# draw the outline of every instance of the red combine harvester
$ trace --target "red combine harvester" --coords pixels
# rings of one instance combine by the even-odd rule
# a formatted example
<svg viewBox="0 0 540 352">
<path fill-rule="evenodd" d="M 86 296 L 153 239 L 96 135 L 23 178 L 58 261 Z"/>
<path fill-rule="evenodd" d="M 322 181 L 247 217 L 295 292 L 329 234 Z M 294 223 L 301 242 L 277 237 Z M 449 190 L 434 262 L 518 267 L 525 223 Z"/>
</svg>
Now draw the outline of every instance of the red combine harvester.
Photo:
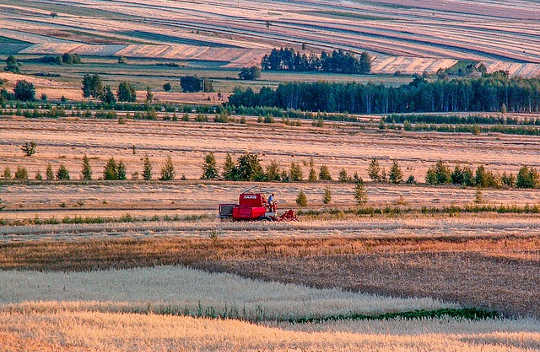
<svg viewBox="0 0 540 352">
<path fill-rule="evenodd" d="M 235 221 L 299 221 L 294 210 L 289 210 L 279 215 L 277 212 L 277 203 L 272 206 L 268 203 L 264 194 L 262 193 L 256 193 L 248 192 L 252 190 L 250 189 L 240 194 L 239 199 L 239 204 L 219 204 L 219 216 L 221 220 L 231 219 Z"/>
</svg>

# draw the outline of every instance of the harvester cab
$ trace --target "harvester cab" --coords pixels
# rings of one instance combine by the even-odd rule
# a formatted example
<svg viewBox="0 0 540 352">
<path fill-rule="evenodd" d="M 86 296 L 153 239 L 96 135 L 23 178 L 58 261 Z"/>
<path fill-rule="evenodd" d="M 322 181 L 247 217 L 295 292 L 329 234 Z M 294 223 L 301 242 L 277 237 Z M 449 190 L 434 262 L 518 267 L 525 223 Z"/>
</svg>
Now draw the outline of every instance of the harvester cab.
<svg viewBox="0 0 540 352">
<path fill-rule="evenodd" d="M 289 210 L 278 216 L 277 207 L 277 202 L 269 203 L 264 193 L 262 192 L 253 192 L 253 187 L 240 194 L 238 204 L 219 204 L 219 216 L 221 220 L 246 221 L 258 221 L 262 220 L 271 221 L 298 221 L 297 216 L 293 210 Z"/>
</svg>

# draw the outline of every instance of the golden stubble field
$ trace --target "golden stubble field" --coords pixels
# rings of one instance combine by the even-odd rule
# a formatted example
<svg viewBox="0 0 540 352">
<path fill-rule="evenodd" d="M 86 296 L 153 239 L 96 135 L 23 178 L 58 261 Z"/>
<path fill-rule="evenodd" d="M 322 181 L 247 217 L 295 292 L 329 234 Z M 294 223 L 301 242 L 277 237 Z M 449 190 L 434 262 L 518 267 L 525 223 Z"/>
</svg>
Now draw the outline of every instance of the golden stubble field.
<svg viewBox="0 0 540 352">
<path fill-rule="evenodd" d="M 113 156 L 126 164 L 128 173 L 141 172 L 143 155 L 147 155 L 154 161 L 156 177 L 159 172 L 159 164 L 170 155 L 177 166 L 179 178 L 183 173 L 188 179 L 199 178 L 204 154 L 210 152 L 215 154 L 219 165 L 223 164 L 227 152 L 234 156 L 248 152 L 260 154 L 264 164 L 276 159 L 282 167 L 288 167 L 292 161 L 302 163 L 305 177 L 309 170 L 306 166 L 312 156 L 316 168 L 325 163 L 329 168 L 336 179 L 340 169 L 345 168 L 351 175 L 355 172 L 367 180 L 367 165 L 372 158 L 379 159 L 383 168 L 389 169 L 393 160 L 398 160 L 406 177 L 413 174 L 419 181 L 423 181 L 427 168 L 439 160 L 475 167 L 482 164 L 497 172 L 517 172 L 521 165 L 540 166 L 538 159 L 540 145 L 537 137 L 499 134 L 431 133 L 396 131 L 363 130 L 362 125 L 328 122 L 324 128 L 315 128 L 304 122 L 302 127 L 285 126 L 277 119 L 276 124 L 261 124 L 249 119 L 247 125 L 237 124 L 197 123 L 193 121 L 195 115 L 190 115 L 191 122 L 175 121 L 128 121 L 124 125 L 115 121 L 76 119 L 2 119 L 0 133 L 0 167 L 9 166 L 12 170 L 18 165 L 27 167 L 32 177 L 38 169 L 43 173 L 49 162 L 54 166 L 64 163 L 77 180 L 79 172 L 82 155 L 87 154 L 98 178 L 107 159 Z M 31 140 L 38 144 L 38 153 L 29 158 L 20 151 L 20 145 Z M 132 146 L 136 146 L 136 154 L 132 153 Z M 373 117 L 375 123 L 379 117 Z"/>
<path fill-rule="evenodd" d="M 247 223 L 219 222 L 215 217 L 217 203 L 235 201 L 239 193 L 254 183 L 199 180 L 204 153 L 214 152 L 220 166 L 228 150 L 235 156 L 248 151 L 262 155 L 264 165 L 274 159 L 285 169 L 292 161 L 300 163 L 306 176 L 311 155 L 316 167 L 326 163 L 335 178 L 342 167 L 367 179 L 367 163 L 375 156 L 387 170 L 393 158 L 400 162 L 406 177 L 411 173 L 421 182 L 427 168 L 440 159 L 453 164 L 483 165 L 497 172 L 516 172 L 522 163 L 537 166 L 538 143 L 535 137 L 379 131 L 344 123 L 326 123 L 324 128 L 313 127 L 306 121 L 299 127 L 259 124 L 249 117 L 246 125 L 163 121 L 107 121 L 99 120 L 2 118 L 0 136 L 0 168 L 26 166 L 32 176 L 39 170 L 43 175 L 49 162 L 55 169 L 64 162 L 75 181 L 65 182 L 6 183 L 1 186 L 1 197 L 7 207 L 0 214 L 0 218 L 11 223 L 0 226 L 0 314 L 0 343 L 6 351 L 177 351 L 329 350 L 407 351 L 420 349 L 444 351 L 532 351 L 539 346 L 538 310 L 539 218 L 537 214 L 431 214 L 304 216 L 296 223 Z M 473 205 L 477 190 L 470 188 L 380 184 L 366 183 L 370 206 L 411 208 Z M 158 176 L 161 161 L 171 155 L 178 172 L 173 182 L 115 181 L 78 182 L 82 155 L 89 155 L 95 178 L 100 178 L 105 161 L 112 156 L 125 162 L 129 174 L 142 171 L 142 157 L 147 153 L 154 164 L 154 178 Z M 282 319 L 354 314 L 405 313 L 420 308 L 429 310 L 475 308 L 498 311 L 501 318 L 475 321 L 445 317 L 436 319 L 347 320 L 293 324 Z M 350 208 L 354 206 L 352 183 L 260 183 L 262 190 L 276 192 L 283 208 L 292 207 L 299 189 L 307 193 L 310 209 L 321 209 L 323 188 L 330 187 L 333 199 L 329 207 Z M 540 193 L 536 190 L 482 190 L 486 204 L 539 204 Z M 14 220 L 74 216 L 115 217 L 115 222 L 72 224 L 16 224 Z M 39 151 L 33 157 L 24 157 L 19 145 L 34 140 Z M 150 221 L 117 221 L 126 212 L 135 217 L 170 216 Z M 220 314 L 230 319 L 207 319 Z M 183 173 L 189 180 L 179 180 Z"/>
</svg>

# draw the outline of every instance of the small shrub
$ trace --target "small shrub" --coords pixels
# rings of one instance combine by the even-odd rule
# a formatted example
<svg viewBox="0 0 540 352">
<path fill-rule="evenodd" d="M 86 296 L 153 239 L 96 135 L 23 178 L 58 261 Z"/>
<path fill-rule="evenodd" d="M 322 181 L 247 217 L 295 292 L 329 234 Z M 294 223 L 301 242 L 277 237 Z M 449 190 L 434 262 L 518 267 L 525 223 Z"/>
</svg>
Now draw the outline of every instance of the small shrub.
<svg viewBox="0 0 540 352">
<path fill-rule="evenodd" d="M 28 180 L 28 173 L 26 168 L 24 167 L 17 167 L 17 169 L 14 175 L 16 180 Z"/>
<path fill-rule="evenodd" d="M 57 172 L 56 177 L 57 180 L 70 180 L 70 176 L 68 171 L 64 164 L 61 164 Z"/>
<path fill-rule="evenodd" d="M 3 174 L 3 178 L 6 180 L 10 180 L 12 177 L 11 171 L 9 167 L 6 167 L 4 170 Z"/>
<path fill-rule="evenodd" d="M 366 204 L 368 199 L 367 192 L 366 190 L 363 182 L 357 182 L 354 189 L 354 197 L 357 204 L 357 205 L 362 207 Z"/>
<path fill-rule="evenodd" d="M 307 197 L 305 193 L 301 190 L 300 191 L 297 196 L 296 200 L 296 204 L 300 207 L 304 207 L 307 206 Z"/>
<path fill-rule="evenodd" d="M 175 177 L 175 169 L 172 161 L 172 157 L 168 156 L 162 167 L 161 172 L 161 176 L 160 180 L 165 181 L 173 180 Z"/>
<path fill-rule="evenodd" d="M 54 180 L 54 175 L 52 167 L 49 163 L 46 170 L 46 178 L 49 182 L 50 181 Z"/>
<path fill-rule="evenodd" d="M 29 157 L 36 153 L 36 143 L 34 142 L 26 142 L 22 147 L 21 145 L 21 149 L 25 154 L 25 155 Z"/>
<path fill-rule="evenodd" d="M 322 202 L 326 205 L 330 203 L 332 198 L 331 196 L 331 192 L 329 188 L 330 187 L 326 187 L 324 191 Z"/>
<path fill-rule="evenodd" d="M 409 184 L 415 184 L 417 183 L 415 177 L 412 175 L 411 175 L 407 178 L 406 183 Z"/>
</svg>

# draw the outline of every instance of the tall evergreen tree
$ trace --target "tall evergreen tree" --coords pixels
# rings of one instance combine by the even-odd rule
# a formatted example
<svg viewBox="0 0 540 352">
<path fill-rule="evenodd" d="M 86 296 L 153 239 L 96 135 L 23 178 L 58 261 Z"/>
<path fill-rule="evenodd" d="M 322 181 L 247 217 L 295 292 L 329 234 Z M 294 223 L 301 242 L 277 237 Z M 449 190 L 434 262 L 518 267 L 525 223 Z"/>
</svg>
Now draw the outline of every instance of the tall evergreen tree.
<svg viewBox="0 0 540 352">
<path fill-rule="evenodd" d="M 82 180 L 87 180 L 87 181 L 92 179 L 92 172 L 90 164 L 89 159 L 86 154 L 83 156 L 82 163 L 82 168 L 81 175 Z"/>
<path fill-rule="evenodd" d="M 376 182 L 380 182 L 381 180 L 381 174 L 380 176 L 381 171 L 380 166 L 378 162 L 374 157 L 370 162 L 370 163 L 368 167 L 368 175 L 372 181 Z"/>
<path fill-rule="evenodd" d="M 104 89 L 104 91 L 102 95 L 101 94 L 100 99 L 103 103 L 111 105 L 116 103 L 116 99 L 115 96 L 112 91 L 111 87 L 108 84 Z"/>
<path fill-rule="evenodd" d="M 169 155 L 166 160 L 162 166 L 161 172 L 161 176 L 160 180 L 165 181 L 174 180 L 176 173 L 172 160 L 172 159 Z"/>
<path fill-rule="evenodd" d="M 15 73 L 20 73 L 20 69 L 19 67 L 20 65 L 14 55 L 9 55 L 6 60 L 6 66 L 4 67 L 4 71 Z"/>
<path fill-rule="evenodd" d="M 129 83 L 125 81 L 124 81 L 119 84 L 117 91 L 117 95 L 118 101 L 123 102 L 135 102 L 136 100 L 136 91 L 134 86 Z"/>
<path fill-rule="evenodd" d="M 222 175 L 225 180 L 234 180 L 234 175 L 235 163 L 233 162 L 232 157 L 229 153 L 227 153 L 225 161 L 223 168 L 223 172 Z"/>
<path fill-rule="evenodd" d="M 392 166 L 390 170 L 389 179 L 391 183 L 398 184 L 402 182 L 403 180 L 403 174 L 397 162 L 397 161 L 394 160 Z"/>
<path fill-rule="evenodd" d="M 319 180 L 324 181 L 331 181 L 332 179 L 331 175 L 327 166 L 325 165 L 321 165 L 319 173 Z"/>
<path fill-rule="evenodd" d="M 304 180 L 303 179 L 303 173 L 300 164 L 293 162 L 291 162 L 289 174 L 290 181 L 295 182 Z"/>
<path fill-rule="evenodd" d="M 143 177 L 145 181 L 150 181 L 152 178 L 152 165 L 148 156 L 149 155 L 145 155 L 143 163 Z"/>
<path fill-rule="evenodd" d="M 211 152 L 205 156 L 205 159 L 203 165 L 203 173 L 201 177 L 201 179 L 214 179 L 218 177 L 217 165 L 216 160 L 214 154 Z"/>
<path fill-rule="evenodd" d="M 354 197 L 357 205 L 359 206 L 363 206 L 367 203 L 368 199 L 367 191 L 366 190 L 363 182 L 359 181 L 361 182 L 356 182 L 354 190 Z"/>
<path fill-rule="evenodd" d="M 112 157 L 111 157 L 106 164 L 103 171 L 103 179 L 106 180 L 117 180 L 118 178 L 118 166 L 114 158 Z"/>
<path fill-rule="evenodd" d="M 120 180 L 125 180 L 127 179 L 126 172 L 126 167 L 123 161 L 119 161 L 117 168 L 117 179 Z"/>
<path fill-rule="evenodd" d="M 307 197 L 305 193 L 301 190 L 300 191 L 297 196 L 296 200 L 296 204 L 300 207 L 304 207 L 307 206 Z"/>
<path fill-rule="evenodd" d="M 267 180 L 271 182 L 274 181 L 279 181 L 281 180 L 280 173 L 280 168 L 278 163 L 274 160 L 272 160 L 269 165 L 266 166 L 266 176 Z"/>
<path fill-rule="evenodd" d="M 59 180 L 70 180 L 70 175 L 67 169 L 64 164 L 61 164 L 56 174 L 56 179 Z"/>
<path fill-rule="evenodd" d="M 326 187 L 324 191 L 322 202 L 326 205 L 330 203 L 332 198 L 330 188 L 328 187 Z"/>
<path fill-rule="evenodd" d="M 46 178 L 49 182 L 50 181 L 54 180 L 54 175 L 53 170 L 51 164 L 48 164 L 46 171 Z"/>
</svg>

